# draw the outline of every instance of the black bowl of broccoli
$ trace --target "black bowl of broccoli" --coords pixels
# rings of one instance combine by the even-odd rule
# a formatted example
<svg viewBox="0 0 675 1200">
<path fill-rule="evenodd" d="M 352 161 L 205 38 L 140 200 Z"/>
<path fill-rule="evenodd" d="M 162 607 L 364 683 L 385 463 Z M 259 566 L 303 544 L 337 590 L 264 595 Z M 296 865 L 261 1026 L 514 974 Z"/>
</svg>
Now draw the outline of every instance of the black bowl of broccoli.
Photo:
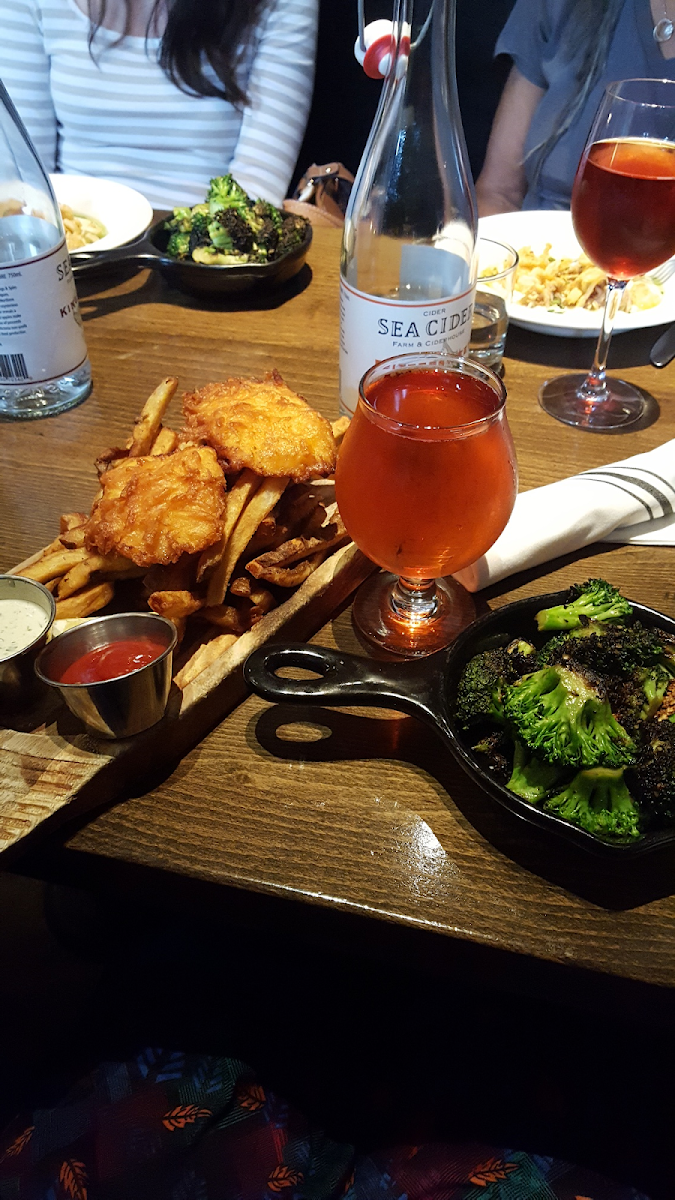
<svg viewBox="0 0 675 1200">
<path fill-rule="evenodd" d="M 624 598 L 604 580 L 591 580 L 566 590 L 512 602 L 474 621 L 447 649 L 422 660 L 401 663 L 374 661 L 315 646 L 262 647 L 247 660 L 244 676 L 252 689 L 268 700 L 295 703 L 383 706 L 410 713 L 432 727 L 462 766 L 492 799 L 541 831 L 554 834 L 586 851 L 625 861 L 675 842 L 675 620 Z M 322 678 L 297 680 L 279 677 L 278 672 L 289 665 L 317 672 Z"/>
<path fill-rule="evenodd" d="M 267 202 L 250 199 L 229 175 L 212 180 L 204 203 L 192 207 L 175 208 L 170 217 L 156 223 L 136 242 L 106 251 L 80 252 L 72 262 L 75 276 L 98 272 L 120 264 L 158 269 L 170 285 L 195 297 L 219 298 L 278 287 L 298 273 L 304 264 L 312 238 L 312 226 L 304 217 L 286 213 Z"/>
</svg>

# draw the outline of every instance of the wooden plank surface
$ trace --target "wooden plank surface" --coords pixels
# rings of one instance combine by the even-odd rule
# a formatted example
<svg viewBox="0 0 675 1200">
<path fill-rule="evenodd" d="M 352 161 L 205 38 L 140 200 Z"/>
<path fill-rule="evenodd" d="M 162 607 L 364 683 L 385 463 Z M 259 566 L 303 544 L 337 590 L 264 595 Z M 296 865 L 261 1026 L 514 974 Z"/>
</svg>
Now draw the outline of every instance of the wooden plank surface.
<svg viewBox="0 0 675 1200">
<path fill-rule="evenodd" d="M 541 843 L 521 823 L 497 810 L 459 770 L 433 736 L 410 718 L 362 710 L 288 713 L 250 697 L 182 761 L 170 777 L 147 793 L 141 787 L 66 839 L 66 849 L 104 860 L 305 900 L 439 932 L 483 946 L 671 987 L 675 984 L 675 865 L 668 859 L 620 876 L 549 842 Z M 190 388 L 232 373 L 258 373 L 276 366 L 293 386 L 330 418 L 337 416 L 337 298 L 339 233 L 317 229 L 309 260 L 310 284 L 302 291 L 303 277 L 279 307 L 206 311 L 145 273 L 85 295 L 82 304 L 96 383 L 94 394 L 82 407 L 58 418 L 28 425 L 3 425 L 0 518 L 3 564 L 7 567 L 53 536 L 55 511 L 86 506 L 92 493 L 94 453 L 126 431 L 138 405 L 160 377 L 171 372 Z M 675 436 L 675 376 L 672 369 L 658 373 L 648 366 L 648 351 L 659 330 L 623 335 L 615 340 L 609 366 L 645 387 L 655 397 L 649 424 L 622 435 L 591 435 L 557 424 L 538 409 L 538 383 L 561 368 L 583 370 L 592 360 L 593 342 L 543 337 L 511 329 L 506 366 L 509 416 L 524 489 L 651 448 Z M 479 597 L 479 605 L 494 605 L 564 585 L 592 574 L 606 574 L 635 599 L 675 616 L 675 559 L 672 548 L 598 546 L 498 584 Z M 322 643 L 357 649 L 346 612 L 319 633 Z"/>
</svg>

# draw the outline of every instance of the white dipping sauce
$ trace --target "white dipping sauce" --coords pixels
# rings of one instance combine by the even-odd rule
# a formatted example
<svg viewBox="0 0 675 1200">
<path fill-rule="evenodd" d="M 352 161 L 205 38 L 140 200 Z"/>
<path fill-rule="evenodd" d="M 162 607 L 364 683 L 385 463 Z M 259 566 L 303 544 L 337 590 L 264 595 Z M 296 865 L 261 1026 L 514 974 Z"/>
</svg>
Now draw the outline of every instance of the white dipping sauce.
<svg viewBox="0 0 675 1200">
<path fill-rule="evenodd" d="M 49 625 L 49 617 L 42 606 L 32 600 L 0 597 L 0 660 L 11 657 L 32 644 Z"/>
</svg>

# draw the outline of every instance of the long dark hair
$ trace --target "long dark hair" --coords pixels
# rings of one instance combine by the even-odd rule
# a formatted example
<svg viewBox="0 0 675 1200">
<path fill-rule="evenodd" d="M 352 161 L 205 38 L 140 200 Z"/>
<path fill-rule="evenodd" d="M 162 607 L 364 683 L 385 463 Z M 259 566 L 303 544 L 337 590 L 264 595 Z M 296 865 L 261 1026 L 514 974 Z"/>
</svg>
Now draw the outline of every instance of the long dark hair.
<svg viewBox="0 0 675 1200">
<path fill-rule="evenodd" d="M 534 158 L 535 166 L 530 188 L 538 181 L 546 158 L 560 138 L 571 126 L 585 106 L 589 96 L 601 76 L 606 64 L 612 39 L 623 7 L 624 0 L 569 0 L 561 37 L 566 59 L 570 64 L 576 64 L 575 77 L 576 85 L 568 102 L 558 116 L 555 128 L 547 138 L 529 151 L 528 157 Z"/>
<path fill-rule="evenodd" d="M 167 10 L 167 22 L 162 36 L 158 61 L 165 74 L 182 91 L 191 95 L 219 97 L 239 106 L 247 103 L 247 97 L 237 80 L 237 68 L 251 45 L 255 42 L 257 27 L 271 0 L 155 0 L 146 28 L 146 39 L 151 37 L 159 16 Z M 95 35 L 105 22 L 107 0 L 88 0 L 90 24 L 89 43 L 90 51 Z M 126 12 L 125 26 L 116 44 L 122 41 L 129 32 L 133 0 L 124 0 Z M 205 72 L 206 64 L 215 72 L 216 80 Z"/>
</svg>

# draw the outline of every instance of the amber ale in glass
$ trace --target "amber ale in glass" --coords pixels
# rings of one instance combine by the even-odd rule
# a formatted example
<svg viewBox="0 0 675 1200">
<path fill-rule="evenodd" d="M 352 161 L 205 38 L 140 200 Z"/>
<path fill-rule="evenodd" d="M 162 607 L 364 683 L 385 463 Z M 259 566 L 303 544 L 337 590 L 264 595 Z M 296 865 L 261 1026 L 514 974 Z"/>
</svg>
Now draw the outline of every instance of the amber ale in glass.
<svg viewBox="0 0 675 1200">
<path fill-rule="evenodd" d="M 400 579 L 380 602 L 381 643 L 387 644 L 387 628 L 395 626 L 405 641 L 405 627 L 417 626 L 408 639 L 418 646 L 407 653 L 427 653 L 452 639 L 464 621 L 451 617 L 453 597 L 433 582 L 474 562 L 491 546 L 507 524 L 518 488 L 515 455 L 505 413 L 505 389 L 494 373 L 467 360 L 416 355 L 390 359 L 367 372 L 362 381 L 358 406 L 339 453 L 336 475 L 336 499 L 347 530 L 361 550 L 378 565 Z M 442 620 L 449 616 L 455 625 L 449 636 L 441 631 Z M 440 642 L 436 645 L 431 627 L 435 621 Z M 362 627 L 363 634 L 372 636 L 372 629 Z M 421 599 L 426 591 L 428 604 Z"/>
</svg>

